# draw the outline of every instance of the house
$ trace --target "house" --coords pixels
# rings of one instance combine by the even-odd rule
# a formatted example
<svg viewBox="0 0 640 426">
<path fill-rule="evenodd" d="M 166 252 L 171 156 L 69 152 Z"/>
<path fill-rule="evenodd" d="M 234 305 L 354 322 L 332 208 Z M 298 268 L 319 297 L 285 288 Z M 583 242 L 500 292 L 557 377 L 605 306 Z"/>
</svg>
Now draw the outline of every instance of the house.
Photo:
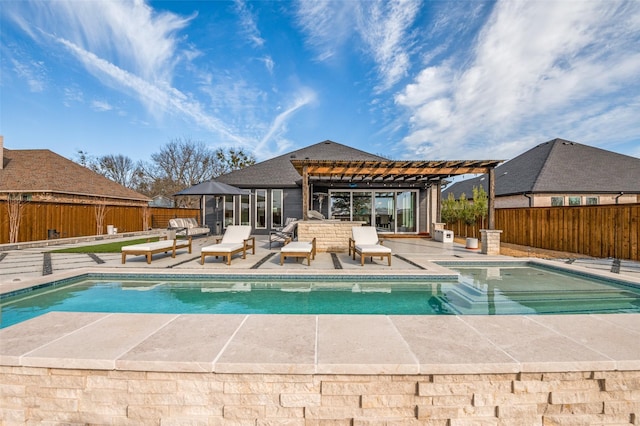
<svg viewBox="0 0 640 426">
<path fill-rule="evenodd" d="M 543 143 L 502 164 L 495 169 L 495 208 L 561 206 L 634 203 L 640 202 L 640 159 L 561 139 L 554 139 Z M 473 188 L 482 186 L 486 191 L 488 187 L 488 179 L 484 175 L 451 184 L 442 194 L 443 200 L 452 193 L 457 200 L 463 192 L 468 199 L 472 198 Z"/>
<path fill-rule="evenodd" d="M 158 207 L 171 208 L 175 207 L 175 200 L 172 198 L 162 195 L 155 195 L 149 203 L 150 208 L 151 207 Z"/>
<path fill-rule="evenodd" d="M 151 199 L 131 189 L 125 187 L 97 173 L 47 149 L 10 150 L 3 147 L 3 137 L 0 136 L 0 199 L 6 200 L 10 194 L 18 194 L 27 201 L 42 201 L 81 204 L 94 204 L 98 201 L 117 205 L 138 206 L 146 206 Z"/>
<path fill-rule="evenodd" d="M 0 243 L 33 241 L 63 237 L 76 237 L 114 232 L 117 227 L 121 232 L 147 229 L 149 198 L 106 178 L 91 170 L 46 149 L 12 150 L 3 147 L 3 137 L 0 135 Z"/>
<path fill-rule="evenodd" d="M 283 226 L 287 218 L 308 219 L 309 210 L 319 212 L 324 218 L 345 221 L 356 221 L 375 226 L 380 233 L 399 234 L 421 234 L 430 232 L 434 222 L 439 222 L 439 205 L 440 183 L 442 178 L 475 170 L 480 173 L 487 173 L 502 161 L 493 160 L 463 161 L 394 161 L 331 141 L 326 140 L 218 177 L 216 180 L 249 191 L 245 195 L 205 197 L 205 222 L 217 232 L 231 224 L 252 225 L 256 234 L 267 234 L 271 229 Z"/>
</svg>

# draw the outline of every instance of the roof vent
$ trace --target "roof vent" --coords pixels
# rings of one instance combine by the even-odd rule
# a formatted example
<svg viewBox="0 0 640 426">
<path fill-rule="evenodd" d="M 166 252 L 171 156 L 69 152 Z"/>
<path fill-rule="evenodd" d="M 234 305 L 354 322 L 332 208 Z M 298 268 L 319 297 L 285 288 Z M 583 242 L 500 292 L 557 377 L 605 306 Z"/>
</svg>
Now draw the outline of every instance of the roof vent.
<svg viewBox="0 0 640 426">
<path fill-rule="evenodd" d="M 296 156 L 297 155 L 294 154 L 290 155 L 290 158 L 296 158 Z"/>
</svg>

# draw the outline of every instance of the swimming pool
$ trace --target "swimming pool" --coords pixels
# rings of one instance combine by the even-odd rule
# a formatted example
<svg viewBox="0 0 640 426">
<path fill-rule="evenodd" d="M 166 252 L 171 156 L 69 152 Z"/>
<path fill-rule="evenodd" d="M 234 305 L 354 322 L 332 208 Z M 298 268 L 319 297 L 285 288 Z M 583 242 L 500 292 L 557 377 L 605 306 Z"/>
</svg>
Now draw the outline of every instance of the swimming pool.
<svg viewBox="0 0 640 426">
<path fill-rule="evenodd" d="M 342 275 L 286 276 L 160 275 L 153 278 L 122 274 L 89 274 L 80 278 L 56 282 L 10 295 L 2 295 L 0 329 L 52 311 L 89 312 L 257 314 L 362 314 L 407 315 L 481 315 L 608 313 L 640 312 L 640 287 L 630 283 L 593 278 L 526 263 L 483 265 L 446 263 L 447 267 L 459 273 L 459 277 L 451 276 L 427 277 L 421 276 L 347 276 Z"/>
</svg>

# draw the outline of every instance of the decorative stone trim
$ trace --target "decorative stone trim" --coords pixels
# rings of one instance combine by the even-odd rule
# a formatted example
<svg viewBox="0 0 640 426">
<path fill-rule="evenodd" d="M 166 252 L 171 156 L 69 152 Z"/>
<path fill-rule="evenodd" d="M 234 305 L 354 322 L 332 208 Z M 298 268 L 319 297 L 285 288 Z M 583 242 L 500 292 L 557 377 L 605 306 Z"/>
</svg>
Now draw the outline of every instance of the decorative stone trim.
<svg viewBox="0 0 640 426">
<path fill-rule="evenodd" d="M 298 240 L 303 241 L 311 241 L 315 236 L 316 240 L 316 252 L 347 252 L 349 245 L 349 239 L 352 235 L 352 226 L 360 226 L 365 222 L 357 221 L 352 222 L 348 221 L 328 220 L 310 220 L 298 222 Z"/>
<path fill-rule="evenodd" d="M 593 371 L 562 373 L 545 373 L 394 375 L 316 375 L 232 374 L 83 370 L 0 366 L 0 414 L 5 424 L 34 424 L 39 422 L 85 424 L 270 424 L 303 425 L 330 422 L 334 424 L 427 424 L 431 425 L 476 424 L 498 425 L 515 424 L 548 424 L 561 425 L 592 424 L 640 424 L 640 371 Z"/>
</svg>

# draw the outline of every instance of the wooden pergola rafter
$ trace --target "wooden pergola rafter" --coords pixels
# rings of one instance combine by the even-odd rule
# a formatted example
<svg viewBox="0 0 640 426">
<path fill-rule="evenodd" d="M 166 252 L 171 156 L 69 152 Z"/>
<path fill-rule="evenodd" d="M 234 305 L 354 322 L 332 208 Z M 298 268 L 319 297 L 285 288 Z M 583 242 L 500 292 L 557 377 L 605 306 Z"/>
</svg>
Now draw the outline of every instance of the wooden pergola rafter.
<svg viewBox="0 0 640 426">
<path fill-rule="evenodd" d="M 494 229 L 495 224 L 494 218 L 495 183 L 494 168 L 505 160 L 446 160 L 424 161 L 360 160 L 313 160 L 309 159 L 299 160 L 295 159 L 290 162 L 302 177 L 303 203 L 309 199 L 309 179 L 333 182 L 385 182 L 422 184 L 427 184 L 432 181 L 439 182 L 442 178 L 465 174 L 489 174 L 489 229 Z M 305 220 L 307 213 L 307 204 L 302 207 Z"/>
</svg>

